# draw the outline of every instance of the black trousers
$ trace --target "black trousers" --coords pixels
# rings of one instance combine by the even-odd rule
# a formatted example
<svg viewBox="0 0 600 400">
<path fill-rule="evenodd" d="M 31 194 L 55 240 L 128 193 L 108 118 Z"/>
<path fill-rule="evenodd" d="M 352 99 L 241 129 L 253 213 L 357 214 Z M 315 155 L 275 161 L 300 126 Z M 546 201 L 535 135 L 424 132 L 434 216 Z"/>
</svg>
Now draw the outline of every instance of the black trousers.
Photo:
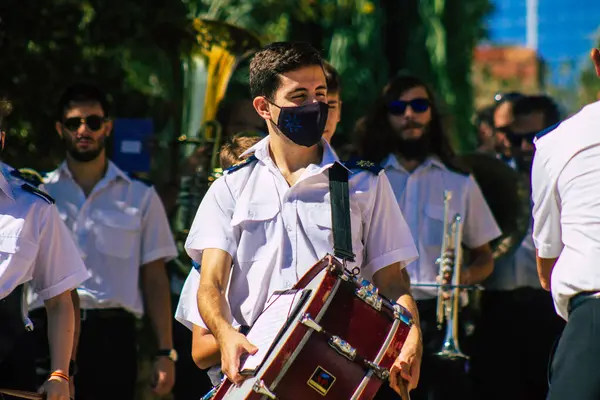
<svg viewBox="0 0 600 400">
<path fill-rule="evenodd" d="M 33 332 L 24 332 L 20 336 L 18 340 L 7 355 L 0 364 L 0 388 L 33 391 L 37 391 L 35 364 L 34 355 L 30 348 Z M 16 399 L 15 397 L 4 395 L 5 400 Z"/>
<path fill-rule="evenodd" d="M 448 400 L 455 399 L 468 400 L 472 399 L 472 387 L 468 372 L 468 363 L 458 360 L 443 360 L 435 355 L 442 347 L 445 331 L 437 329 L 436 314 L 436 300 L 417 301 L 423 338 L 423 356 L 418 387 L 410 392 L 411 400 Z M 384 384 L 377 394 L 375 400 L 401 399 L 389 386 L 389 384 Z"/>
<path fill-rule="evenodd" d="M 131 400 L 135 398 L 135 392 L 137 376 L 137 361 L 136 320 L 133 315 L 121 309 L 82 311 L 81 331 L 79 341 L 77 356 L 78 373 L 75 377 L 75 392 L 77 400 L 97 400 L 104 399 Z M 34 324 L 34 343 L 38 372 L 38 386 L 46 379 L 49 367 L 49 350 L 47 334 L 47 324 L 46 313 L 44 309 L 39 309 L 32 312 L 30 316 Z"/>
<path fill-rule="evenodd" d="M 542 400 L 546 398 L 548 387 L 547 373 L 550 354 L 553 346 L 564 326 L 564 321 L 556 315 L 550 293 L 541 289 L 521 288 L 510 291 L 483 291 L 481 306 L 482 312 L 476 325 L 474 347 L 471 359 L 472 373 L 477 398 L 489 400 Z"/>
<path fill-rule="evenodd" d="M 550 378 L 550 385 L 548 400 L 596 400 L 600 398 L 600 299 L 591 299 L 584 302 L 570 312 L 569 319 L 559 341 L 551 363 Z"/>
</svg>

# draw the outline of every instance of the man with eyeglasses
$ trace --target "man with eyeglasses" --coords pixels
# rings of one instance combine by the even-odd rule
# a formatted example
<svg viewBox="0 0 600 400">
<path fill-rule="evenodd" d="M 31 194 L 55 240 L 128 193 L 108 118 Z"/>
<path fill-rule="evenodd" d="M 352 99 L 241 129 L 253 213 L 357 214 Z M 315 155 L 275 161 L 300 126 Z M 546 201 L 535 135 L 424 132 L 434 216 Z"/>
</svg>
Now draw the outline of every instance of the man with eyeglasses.
<svg viewBox="0 0 600 400">
<path fill-rule="evenodd" d="M 472 369 L 477 385 L 478 398 L 490 399 L 545 400 L 548 391 L 546 368 L 552 346 L 565 324 L 555 314 L 551 296 L 543 290 L 537 276 L 534 245 L 532 237 L 532 226 L 530 222 L 528 232 L 515 252 L 497 260 L 493 273 L 485 282 L 485 288 L 481 300 L 483 312 L 478 324 L 472 362 Z M 550 97 L 543 95 L 529 96 L 521 95 L 511 102 L 511 123 L 495 129 L 505 136 L 509 142 L 508 154 L 525 181 L 529 182 L 534 149 L 533 140 L 537 133 L 559 121 L 559 109 Z M 511 357 L 498 357 L 498 343 L 513 350 Z M 509 369 L 512 373 L 510 385 L 506 384 L 505 373 Z M 498 315 L 510 315 L 510 325 Z"/>
<path fill-rule="evenodd" d="M 421 316 L 424 352 L 419 386 L 411 395 L 412 399 L 437 399 L 469 398 L 471 389 L 466 375 L 464 362 L 449 363 L 436 358 L 435 354 L 442 348 L 444 329 L 438 330 L 436 319 L 437 288 L 432 285 L 438 282 L 439 267 L 435 261 L 440 256 L 444 231 L 444 191 L 451 191 L 450 216 L 460 213 L 464 219 L 463 244 L 470 249 L 470 257 L 461 274 L 461 283 L 468 285 L 480 283 L 493 271 L 492 252 L 488 242 L 500 236 L 501 232 L 474 178 L 459 167 L 454 160 L 455 155 L 442 126 L 442 121 L 431 91 L 421 79 L 408 75 L 402 75 L 391 81 L 384 89 L 373 110 L 358 122 L 356 130 L 360 157 L 380 164 L 385 170 L 397 200 L 414 237 L 420 256 L 417 261 L 407 266 L 411 281 L 411 287 Z M 381 393 L 380 399 L 395 398 L 393 393 Z M 439 278 L 445 282 L 449 280 L 448 276 Z M 430 286 L 414 286 L 414 284 L 426 284 Z"/>
<path fill-rule="evenodd" d="M 154 188 L 150 185 L 126 174 L 107 158 L 106 147 L 113 126 L 108 114 L 108 102 L 104 93 L 94 86 L 86 84 L 76 84 L 66 89 L 60 98 L 57 111 L 56 130 L 66 147 L 66 159 L 59 168 L 47 175 L 44 188 L 55 197 L 60 216 L 72 233 L 91 278 L 78 288 L 81 311 L 81 327 L 77 353 L 76 395 L 78 399 L 135 398 L 137 368 L 137 345 L 136 320 L 147 313 L 154 329 L 158 346 L 154 365 L 155 381 L 154 391 L 161 395 L 168 393 L 173 385 L 176 354 L 173 350 L 169 284 L 165 270 L 165 260 L 176 257 L 177 251 L 163 206 Z M 29 300 L 30 316 L 36 327 L 36 351 L 42 360 L 47 353 L 46 338 L 43 332 L 46 318 L 39 298 L 31 294 Z"/>
</svg>

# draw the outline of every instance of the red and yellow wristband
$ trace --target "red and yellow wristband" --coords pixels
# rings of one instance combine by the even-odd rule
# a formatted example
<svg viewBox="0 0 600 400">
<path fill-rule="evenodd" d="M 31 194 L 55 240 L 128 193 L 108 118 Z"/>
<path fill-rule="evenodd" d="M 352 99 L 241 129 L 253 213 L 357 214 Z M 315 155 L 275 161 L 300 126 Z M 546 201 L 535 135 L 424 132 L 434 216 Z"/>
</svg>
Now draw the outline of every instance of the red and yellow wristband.
<svg viewBox="0 0 600 400">
<path fill-rule="evenodd" d="M 69 382 L 69 376 L 66 374 L 62 372 L 58 371 L 53 371 L 55 372 L 50 373 L 50 378 L 55 377 L 60 378 L 66 381 L 67 382 Z"/>
</svg>

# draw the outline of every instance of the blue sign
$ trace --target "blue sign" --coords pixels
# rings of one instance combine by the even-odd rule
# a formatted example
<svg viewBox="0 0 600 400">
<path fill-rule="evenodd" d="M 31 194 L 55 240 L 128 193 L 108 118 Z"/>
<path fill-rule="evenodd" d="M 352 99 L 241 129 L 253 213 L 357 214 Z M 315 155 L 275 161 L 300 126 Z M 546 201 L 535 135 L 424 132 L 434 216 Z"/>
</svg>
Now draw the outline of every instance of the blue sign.
<svg viewBox="0 0 600 400">
<path fill-rule="evenodd" d="M 153 134 L 153 123 L 152 119 L 114 119 L 113 134 L 114 152 L 112 160 L 115 164 L 125 172 L 138 173 L 150 172 L 151 157 L 149 144 Z"/>
</svg>

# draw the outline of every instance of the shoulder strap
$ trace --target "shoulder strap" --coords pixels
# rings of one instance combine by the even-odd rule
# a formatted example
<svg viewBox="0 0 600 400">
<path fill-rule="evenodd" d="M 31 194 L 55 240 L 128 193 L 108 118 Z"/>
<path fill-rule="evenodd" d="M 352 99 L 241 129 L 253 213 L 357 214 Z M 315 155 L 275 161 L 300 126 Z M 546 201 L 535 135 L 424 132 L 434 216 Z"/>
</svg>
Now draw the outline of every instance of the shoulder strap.
<svg viewBox="0 0 600 400">
<path fill-rule="evenodd" d="M 28 183 L 33 186 L 38 187 L 43 183 L 43 177 L 40 173 L 33 169 L 27 168 L 23 168 L 19 169 L 14 169 L 10 171 L 11 175 Z"/>
<path fill-rule="evenodd" d="M 355 261 L 355 255 L 352 250 L 352 243 L 349 196 L 348 173 L 350 172 L 341 164 L 337 162 L 329 169 L 329 182 L 331 206 L 334 247 L 334 255 L 346 261 Z"/>
<path fill-rule="evenodd" d="M 352 159 L 343 163 L 348 169 L 352 170 L 356 170 L 356 169 L 368 171 L 376 175 L 380 173 L 383 168 L 380 164 L 375 163 L 369 160 L 359 159 Z"/>
<path fill-rule="evenodd" d="M 130 172 L 126 174 L 133 180 L 139 181 L 147 186 L 151 187 L 153 186 L 153 182 L 151 180 L 144 177 L 136 173 Z"/>
<path fill-rule="evenodd" d="M 226 173 L 232 173 L 238 170 L 243 167 L 248 165 L 257 160 L 256 156 L 253 154 L 247 158 L 239 163 L 232 166 L 226 169 L 225 170 Z"/>
<path fill-rule="evenodd" d="M 45 192 L 27 183 L 25 183 L 20 187 L 24 190 L 28 192 L 36 195 L 42 198 L 47 202 L 50 204 L 54 204 L 55 202 L 54 198 Z"/>
</svg>

